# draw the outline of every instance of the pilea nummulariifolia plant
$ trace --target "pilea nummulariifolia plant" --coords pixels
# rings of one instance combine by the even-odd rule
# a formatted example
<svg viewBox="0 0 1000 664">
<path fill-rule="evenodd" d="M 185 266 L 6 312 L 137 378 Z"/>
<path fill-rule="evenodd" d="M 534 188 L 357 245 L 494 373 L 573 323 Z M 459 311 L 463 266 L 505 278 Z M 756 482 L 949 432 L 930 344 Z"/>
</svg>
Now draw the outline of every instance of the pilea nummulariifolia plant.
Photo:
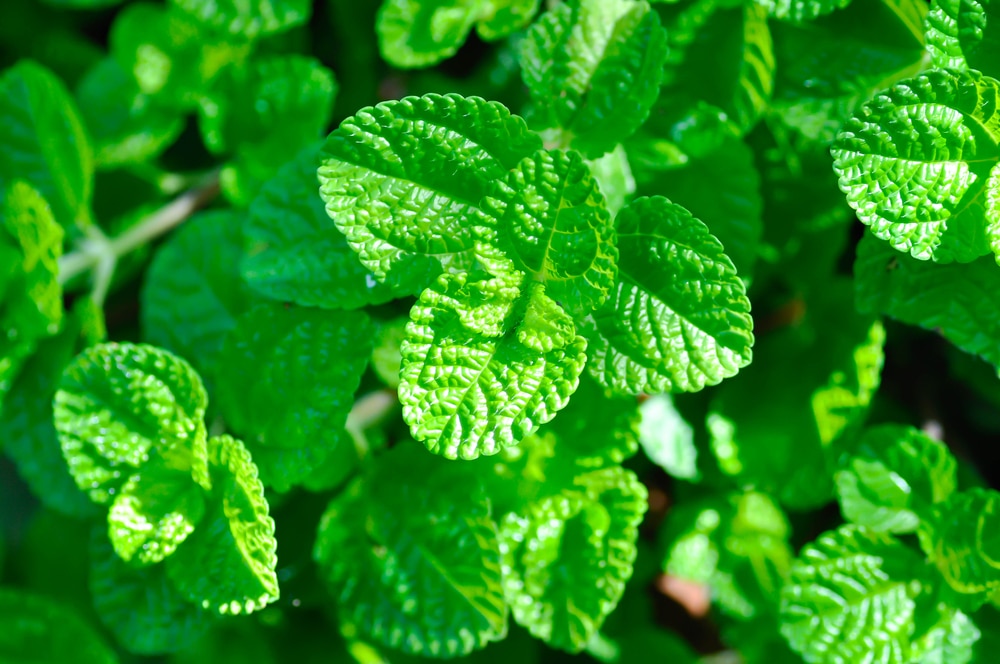
<svg viewBox="0 0 1000 664">
<path fill-rule="evenodd" d="M 920 664 L 993 663 L 1000 638 L 1000 498 L 994 441 L 1000 429 L 1000 80 L 1000 8 L 981 0 L 381 0 L 7 0 L 0 11 L 0 495 L 0 664 L 403 662 L 456 657 L 475 662 L 724 662 Z"/>
</svg>

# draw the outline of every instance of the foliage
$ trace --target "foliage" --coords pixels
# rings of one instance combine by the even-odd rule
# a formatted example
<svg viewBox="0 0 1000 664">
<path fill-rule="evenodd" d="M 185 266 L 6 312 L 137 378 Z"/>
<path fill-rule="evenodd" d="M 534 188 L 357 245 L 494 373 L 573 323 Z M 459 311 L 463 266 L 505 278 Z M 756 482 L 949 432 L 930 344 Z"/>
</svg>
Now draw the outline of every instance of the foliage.
<svg viewBox="0 0 1000 664">
<path fill-rule="evenodd" d="M 0 662 L 408 662 L 432 658 L 535 663 L 588 657 L 602 662 L 711 661 L 906 664 L 990 662 L 1000 627 L 1000 498 L 990 437 L 1000 434 L 1000 17 L 987 0 L 746 0 L 166 0 L 9 0 L 0 29 L 0 513 Z"/>
</svg>

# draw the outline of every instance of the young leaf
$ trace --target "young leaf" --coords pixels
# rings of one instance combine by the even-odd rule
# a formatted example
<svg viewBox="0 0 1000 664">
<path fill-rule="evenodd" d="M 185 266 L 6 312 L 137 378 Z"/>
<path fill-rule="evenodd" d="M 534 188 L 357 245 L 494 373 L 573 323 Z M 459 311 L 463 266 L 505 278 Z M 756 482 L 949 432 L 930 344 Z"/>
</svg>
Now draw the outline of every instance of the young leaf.
<svg viewBox="0 0 1000 664">
<path fill-rule="evenodd" d="M 408 653 L 433 657 L 454 657 L 466 654 L 506 635 L 507 610 L 502 589 L 500 555 L 496 526 L 490 516 L 490 502 L 483 488 L 461 467 L 439 461 L 414 444 L 400 446 L 378 461 L 378 467 L 372 477 L 357 481 L 330 504 L 321 521 L 313 556 L 338 596 L 341 620 L 353 624 L 367 636 Z"/>
<path fill-rule="evenodd" d="M 0 145 L 6 146 L 0 153 L 0 185 L 8 186 L 14 178 L 24 179 L 44 197 L 51 207 L 56 222 L 64 228 L 89 223 L 91 216 L 90 208 L 93 189 L 93 157 L 84 127 L 74 101 L 63 84 L 51 71 L 32 61 L 24 60 L 6 70 L 0 80 Z"/>
<path fill-rule="evenodd" d="M 843 526 L 839 530 L 826 533 L 813 543 L 806 546 L 792 567 L 790 580 L 781 591 L 781 632 L 795 651 L 812 664 L 854 661 L 909 662 L 910 638 L 914 629 L 914 596 L 919 588 L 910 582 L 909 575 L 922 564 L 911 550 L 889 536 L 854 526 Z"/>
<path fill-rule="evenodd" d="M 556 415 L 576 389 L 585 360 L 586 341 L 575 333 L 549 341 L 551 350 L 544 351 L 529 347 L 506 333 L 505 322 L 517 301 L 518 289 L 503 285 L 499 279 L 478 280 L 464 275 L 443 275 L 414 305 L 401 352 L 403 361 L 400 377 L 399 398 L 412 434 L 433 452 L 449 458 L 470 459 L 495 453 L 520 441 Z M 547 298 L 542 290 L 532 289 L 529 297 Z"/>
<path fill-rule="evenodd" d="M 116 664 L 119 658 L 102 640 L 95 630 L 72 611 L 50 599 L 13 589 L 3 588 L 0 592 L 0 654 L 5 662 L 15 663 L 26 662 L 72 662 L 76 664 Z"/>
<path fill-rule="evenodd" d="M 750 306 L 744 286 L 718 240 L 710 234 L 706 226 L 681 207 L 661 197 L 639 198 L 621 210 L 616 221 L 620 258 L 618 278 L 613 293 L 603 307 L 581 322 L 581 332 L 589 341 L 591 360 L 587 367 L 595 378 L 613 390 L 632 394 L 678 390 L 695 391 L 734 375 L 750 362 L 753 339 Z"/>
<path fill-rule="evenodd" d="M 318 145 L 306 149 L 279 170 L 277 175 L 266 183 L 250 208 L 250 218 L 243 230 L 247 251 L 241 266 L 242 276 L 252 289 L 272 299 L 310 306 L 337 309 L 354 309 L 370 304 L 383 304 L 397 295 L 415 294 L 404 289 L 398 292 L 378 282 L 370 271 L 363 266 L 349 246 L 346 237 L 336 227 L 326 213 L 322 200 L 316 195 L 319 152 Z"/>
<path fill-rule="evenodd" d="M 650 397 L 640 406 L 641 419 L 639 427 L 639 441 L 647 457 L 672 476 L 680 479 L 695 480 L 700 479 L 697 464 L 697 449 L 694 442 L 694 430 L 683 418 L 674 406 L 672 398 L 667 393 Z"/>
<path fill-rule="evenodd" d="M 275 530 L 262 484 L 257 477 L 257 469 L 243 444 L 227 435 L 211 438 L 208 443 L 209 465 L 212 475 L 213 493 L 202 523 L 166 561 L 167 574 L 179 592 L 190 601 L 222 614 L 250 613 L 279 599 Z"/>
<path fill-rule="evenodd" d="M 477 248 L 477 257 L 498 277 L 521 270 L 543 283 L 548 294 L 575 316 L 586 315 L 604 303 L 614 286 L 618 259 L 615 231 L 602 194 L 587 165 L 576 152 L 540 151 L 522 161 L 483 203 L 475 235 L 489 248 Z M 502 256 L 495 255 L 498 248 Z"/>
<path fill-rule="evenodd" d="M 667 53 L 667 35 L 656 14 L 645 1 L 617 0 L 574 0 L 559 5 L 544 14 L 529 31 L 522 44 L 520 58 L 523 79 L 531 94 L 537 118 L 544 128 L 558 127 L 565 133 L 568 144 L 593 158 L 599 157 L 636 131 L 645 120 L 659 93 L 659 86 Z"/>
<path fill-rule="evenodd" d="M 984 197 L 988 192 L 988 172 L 1000 158 L 997 141 L 1000 136 L 1000 116 L 996 115 L 995 101 L 1000 93 L 1000 83 L 977 72 L 934 70 L 900 83 L 865 105 L 844 127 L 832 149 L 841 188 L 860 219 L 879 238 L 887 241 L 895 248 L 923 260 L 968 262 L 989 252 L 985 233 L 994 223 L 984 213 Z"/>
<path fill-rule="evenodd" d="M 980 70 L 990 74 L 998 73 L 997 64 L 1000 57 L 1000 7 L 989 0 L 933 0 L 926 21 L 927 48 L 930 54 L 932 66 Z"/>
<path fill-rule="evenodd" d="M 956 462 L 943 444 L 928 437 L 915 429 L 894 425 L 882 425 L 868 430 L 858 443 L 858 447 L 843 469 L 836 473 L 837 493 L 845 519 L 873 530 L 900 533 L 916 531 L 921 515 L 934 505 L 948 498 L 956 489 Z"/>
<path fill-rule="evenodd" d="M 100 619 L 124 648 L 130 652 L 142 655 L 153 655 L 177 651 L 189 646 L 205 633 L 211 624 L 213 615 L 182 596 L 168 579 L 164 565 L 137 567 L 125 563 L 116 553 L 108 539 L 105 528 L 95 527 L 91 538 L 89 587 L 95 609 Z"/>
<path fill-rule="evenodd" d="M 187 13 L 197 20 L 219 30 L 251 39 L 284 31 L 307 22 L 311 13 L 311 3 L 306 0 L 171 0 L 172 5 Z"/>
<path fill-rule="evenodd" d="M 221 359 L 218 403 L 224 419 L 232 429 L 244 435 L 246 444 L 258 466 L 263 484 L 285 490 L 298 483 L 320 464 L 330 450 L 348 442 L 344 427 L 372 347 L 374 329 L 365 313 L 295 308 L 288 309 L 279 304 L 262 304 L 244 315 L 226 340 Z"/>
<path fill-rule="evenodd" d="M 391 284 L 428 286 L 444 266 L 450 270 L 468 269 L 473 263 L 472 251 L 474 242 L 469 221 L 484 196 L 492 191 L 493 184 L 542 146 L 539 137 L 529 131 L 523 120 L 498 103 L 451 94 L 408 98 L 364 109 L 342 123 L 327 139 L 319 172 L 320 190 L 329 214 L 367 267 L 383 282 L 392 268 Z"/>
<path fill-rule="evenodd" d="M 573 652 L 581 651 L 621 599 L 636 556 L 637 527 L 646 509 L 646 489 L 631 472 L 617 466 L 577 476 L 573 487 L 527 504 L 506 517 L 501 524 L 500 543 L 504 569 L 504 590 L 515 620 L 551 646 Z"/>
<path fill-rule="evenodd" d="M 121 485 L 155 453 L 173 459 L 195 475 L 203 485 L 208 479 L 201 468 L 206 461 L 198 456 L 205 439 L 204 416 L 208 399 L 199 377 L 187 363 L 173 355 L 150 346 L 121 343 L 108 343 L 89 348 L 76 357 L 65 370 L 55 397 L 55 424 L 70 471 L 81 490 L 87 491 L 95 503 L 108 503 Z"/>
<path fill-rule="evenodd" d="M 158 250 L 146 274 L 140 300 L 141 304 L 140 319 L 144 340 L 177 354 L 190 362 L 211 386 L 216 382 L 219 357 L 226 334 L 236 325 L 236 319 L 250 308 L 252 300 L 247 288 L 240 278 L 239 268 L 242 251 L 241 229 L 246 216 L 233 210 L 202 212 L 191 219 Z"/>
<path fill-rule="evenodd" d="M 383 58 L 393 66 L 401 68 L 417 68 L 430 66 L 454 55 L 463 44 L 474 25 L 482 38 L 490 41 L 500 39 L 513 33 L 526 25 L 537 11 L 541 0 L 384 0 L 379 12 L 376 25 L 379 47 Z"/>
</svg>

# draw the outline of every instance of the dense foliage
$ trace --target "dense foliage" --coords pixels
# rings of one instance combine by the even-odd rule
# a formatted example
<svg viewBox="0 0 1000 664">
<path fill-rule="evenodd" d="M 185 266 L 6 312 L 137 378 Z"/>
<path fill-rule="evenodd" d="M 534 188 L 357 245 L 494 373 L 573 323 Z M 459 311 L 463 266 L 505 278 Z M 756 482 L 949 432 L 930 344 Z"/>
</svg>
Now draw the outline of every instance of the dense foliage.
<svg viewBox="0 0 1000 664">
<path fill-rule="evenodd" d="M 404 662 L 459 657 L 478 662 L 721 662 L 918 664 L 992 662 L 1000 639 L 1000 497 L 993 440 L 1000 432 L 1000 83 L 1000 14 L 988 0 L 579 0 L 5 0 L 0 26 L 0 664 L 147 662 Z"/>
</svg>

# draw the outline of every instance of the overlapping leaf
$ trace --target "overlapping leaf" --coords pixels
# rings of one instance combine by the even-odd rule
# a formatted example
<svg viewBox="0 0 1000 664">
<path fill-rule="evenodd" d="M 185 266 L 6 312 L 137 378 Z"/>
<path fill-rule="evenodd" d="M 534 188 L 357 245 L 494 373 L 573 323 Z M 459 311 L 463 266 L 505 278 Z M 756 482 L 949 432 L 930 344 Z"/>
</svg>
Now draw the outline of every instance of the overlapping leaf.
<svg viewBox="0 0 1000 664">
<path fill-rule="evenodd" d="M 669 394 L 653 395 L 642 404 L 640 411 L 639 441 L 647 457 L 673 477 L 691 480 L 698 480 L 697 456 L 698 452 L 694 442 L 694 430 L 683 418 L 676 409 Z"/>
<path fill-rule="evenodd" d="M 655 13 L 645 1 L 619 0 L 577 0 L 560 4 L 545 14 L 531 29 L 521 48 L 522 76 L 531 93 L 537 119 L 545 127 L 559 127 L 565 134 L 564 142 L 596 159 L 636 131 L 646 118 L 658 95 L 662 70 L 667 54 L 667 35 Z"/>
<path fill-rule="evenodd" d="M 923 520 L 919 532 L 921 545 L 930 560 L 938 569 L 949 585 L 960 594 L 981 594 L 992 593 L 1000 589 L 1000 540 L 997 535 L 1000 518 L 1000 494 L 991 490 L 974 489 L 953 494 L 934 508 L 934 512 Z"/>
<path fill-rule="evenodd" d="M 996 108 L 1000 83 L 977 72 L 934 70 L 895 85 L 864 106 L 846 125 L 832 148 L 841 188 L 860 219 L 879 237 L 897 249 L 923 260 L 968 262 L 990 251 L 985 238 L 989 226 L 995 224 L 984 215 L 989 170 L 1000 160 L 997 139 L 1000 135 L 1000 120 Z"/>
<path fill-rule="evenodd" d="M 989 0 L 933 0 L 930 11 L 926 18 L 927 47 L 931 57 L 931 64 L 938 67 L 965 68 L 980 70 L 988 74 L 1000 73 L 997 62 L 1000 57 L 1000 6 Z"/>
<path fill-rule="evenodd" d="M 661 197 L 639 198 L 621 211 L 616 220 L 620 258 L 618 281 L 609 300 L 582 323 L 581 332 L 589 341 L 590 361 L 587 367 L 599 381 L 616 391 L 632 393 L 679 390 L 695 391 L 734 375 L 751 360 L 753 339 L 750 306 L 744 286 L 718 240 L 686 210 Z"/>
<path fill-rule="evenodd" d="M 72 611 L 50 599 L 17 590 L 5 588 L 0 591 L 0 656 L 6 662 L 73 662 L 77 664 L 115 664 L 118 660 L 113 650 L 106 645 L 95 630 Z"/>
<path fill-rule="evenodd" d="M 852 0 L 757 0 L 758 4 L 766 8 L 771 16 L 778 19 L 796 22 L 804 22 L 813 20 L 819 17 L 845 7 L 849 4 Z"/>
<path fill-rule="evenodd" d="M 311 3 L 306 0 L 171 0 L 173 5 L 199 21 L 220 30 L 236 35 L 240 35 L 251 39 L 284 31 L 304 23 L 308 20 L 311 14 Z"/>
<path fill-rule="evenodd" d="M 383 282 L 392 268 L 391 283 L 405 284 L 411 288 L 428 286 L 444 265 L 449 270 L 468 269 L 472 264 L 473 237 L 469 220 L 495 181 L 504 179 L 508 171 L 541 147 L 541 140 L 519 119 L 498 103 L 453 94 L 406 98 L 361 110 L 328 137 L 319 170 L 320 190 L 329 214 L 367 267 Z"/>
</svg>

